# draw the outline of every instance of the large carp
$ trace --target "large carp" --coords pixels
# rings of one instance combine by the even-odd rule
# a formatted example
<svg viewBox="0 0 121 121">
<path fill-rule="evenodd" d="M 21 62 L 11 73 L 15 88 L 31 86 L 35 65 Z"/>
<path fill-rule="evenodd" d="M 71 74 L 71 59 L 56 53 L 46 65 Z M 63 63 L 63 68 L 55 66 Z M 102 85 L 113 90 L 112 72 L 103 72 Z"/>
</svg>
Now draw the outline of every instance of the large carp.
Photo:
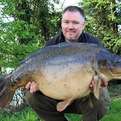
<svg viewBox="0 0 121 121">
<path fill-rule="evenodd" d="M 63 111 L 73 100 L 89 95 L 90 92 L 89 85 L 90 84 L 92 79 L 96 79 L 96 86 L 94 90 L 94 94 L 98 99 L 99 95 L 99 91 L 102 78 L 103 79 L 108 81 L 114 79 L 121 79 L 121 57 L 118 56 L 110 53 L 105 49 L 100 47 L 99 46 L 94 44 L 78 43 L 61 43 L 57 45 L 54 45 L 43 48 L 29 56 L 23 61 L 19 67 L 15 69 L 12 73 L 0 79 L 0 107 L 3 107 L 7 105 L 11 100 L 15 92 L 15 90 L 21 87 L 25 87 L 25 86 L 30 80 L 35 81 L 38 85 L 39 89 L 43 94 L 47 96 L 55 99 L 62 100 L 57 105 L 57 110 L 59 111 Z"/>
</svg>

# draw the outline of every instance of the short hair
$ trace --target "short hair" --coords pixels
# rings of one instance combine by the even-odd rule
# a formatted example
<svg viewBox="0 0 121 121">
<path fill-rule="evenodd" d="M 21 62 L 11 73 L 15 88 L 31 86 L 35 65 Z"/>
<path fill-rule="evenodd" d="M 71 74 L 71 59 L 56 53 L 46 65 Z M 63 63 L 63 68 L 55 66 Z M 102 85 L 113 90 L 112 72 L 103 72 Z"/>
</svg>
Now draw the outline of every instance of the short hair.
<svg viewBox="0 0 121 121">
<path fill-rule="evenodd" d="M 73 12 L 78 11 L 82 16 L 83 17 L 85 18 L 85 14 L 83 9 L 77 6 L 70 6 L 66 7 L 63 11 L 63 14 L 67 11 Z"/>
</svg>

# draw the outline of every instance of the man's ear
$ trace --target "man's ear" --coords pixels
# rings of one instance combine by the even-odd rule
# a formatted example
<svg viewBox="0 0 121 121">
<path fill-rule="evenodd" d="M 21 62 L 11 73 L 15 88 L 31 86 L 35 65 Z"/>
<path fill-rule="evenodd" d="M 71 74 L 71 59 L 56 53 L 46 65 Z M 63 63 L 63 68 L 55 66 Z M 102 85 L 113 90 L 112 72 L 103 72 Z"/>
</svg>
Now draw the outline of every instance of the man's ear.
<svg viewBox="0 0 121 121">
<path fill-rule="evenodd" d="M 84 30 L 86 25 L 86 22 L 84 22 L 82 28 L 82 30 Z"/>
</svg>

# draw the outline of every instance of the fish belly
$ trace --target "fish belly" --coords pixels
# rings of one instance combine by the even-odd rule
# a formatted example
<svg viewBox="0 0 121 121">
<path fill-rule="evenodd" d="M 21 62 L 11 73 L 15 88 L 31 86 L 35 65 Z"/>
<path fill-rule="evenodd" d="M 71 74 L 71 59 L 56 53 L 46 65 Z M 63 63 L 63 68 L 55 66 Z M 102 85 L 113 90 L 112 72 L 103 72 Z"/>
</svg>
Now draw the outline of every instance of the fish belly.
<svg viewBox="0 0 121 121">
<path fill-rule="evenodd" d="M 38 83 L 40 91 L 47 96 L 52 98 L 61 100 L 69 98 L 78 98 L 83 97 L 89 94 L 90 90 L 89 89 L 89 85 L 92 79 L 92 77 L 94 74 L 94 73 L 90 65 L 86 64 L 77 63 L 73 62 L 70 62 L 66 63 L 62 62 L 60 63 L 50 64 L 44 65 L 42 69 L 41 70 L 41 78 L 38 78 Z"/>
</svg>

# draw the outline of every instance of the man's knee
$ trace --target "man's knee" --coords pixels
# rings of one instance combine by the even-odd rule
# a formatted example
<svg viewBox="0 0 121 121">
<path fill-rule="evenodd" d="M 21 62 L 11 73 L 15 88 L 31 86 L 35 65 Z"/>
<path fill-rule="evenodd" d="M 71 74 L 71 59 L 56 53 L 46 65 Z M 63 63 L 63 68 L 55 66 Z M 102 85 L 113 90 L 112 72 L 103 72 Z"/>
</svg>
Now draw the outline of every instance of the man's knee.
<svg viewBox="0 0 121 121">
<path fill-rule="evenodd" d="M 28 92 L 26 94 L 26 99 L 28 103 L 32 108 L 38 115 L 38 116 L 46 121 L 67 121 L 65 117 L 64 118 L 64 114 L 63 112 L 61 113 L 56 110 L 56 106 L 58 102 L 58 101 L 55 100 L 43 95 L 41 92 L 37 92 L 32 94 Z"/>
<path fill-rule="evenodd" d="M 97 106 L 97 116 L 98 120 L 99 120 L 105 116 L 108 110 L 110 103 L 111 100 L 110 99 L 109 93 L 108 92 L 107 87 L 105 87 L 101 89 L 100 98 L 98 101 Z"/>
<path fill-rule="evenodd" d="M 28 91 L 26 91 L 25 95 L 25 99 L 28 105 L 34 104 L 34 99 L 33 101 L 34 97 L 33 99 L 33 94 Z"/>
<path fill-rule="evenodd" d="M 87 97 L 82 100 L 82 99 L 79 101 L 77 105 L 78 105 L 80 112 L 80 114 L 81 112 L 83 116 L 83 120 L 86 121 L 98 121 L 99 120 L 106 114 L 107 110 L 107 106 L 104 99 L 103 98 L 102 96 L 101 99 L 97 100 L 92 93 L 91 95 Z"/>
<path fill-rule="evenodd" d="M 38 108 L 45 110 L 43 109 L 48 110 L 46 109 L 50 108 L 51 104 L 52 106 L 51 99 L 42 94 L 40 91 L 38 91 L 34 93 L 27 92 L 25 96 L 26 98 L 26 100 L 31 107 L 33 108 L 37 108 L 40 107 Z"/>
<path fill-rule="evenodd" d="M 107 107 L 103 102 L 99 102 L 99 104 L 97 106 L 97 119 L 99 120 L 103 118 L 107 112 Z"/>
</svg>

